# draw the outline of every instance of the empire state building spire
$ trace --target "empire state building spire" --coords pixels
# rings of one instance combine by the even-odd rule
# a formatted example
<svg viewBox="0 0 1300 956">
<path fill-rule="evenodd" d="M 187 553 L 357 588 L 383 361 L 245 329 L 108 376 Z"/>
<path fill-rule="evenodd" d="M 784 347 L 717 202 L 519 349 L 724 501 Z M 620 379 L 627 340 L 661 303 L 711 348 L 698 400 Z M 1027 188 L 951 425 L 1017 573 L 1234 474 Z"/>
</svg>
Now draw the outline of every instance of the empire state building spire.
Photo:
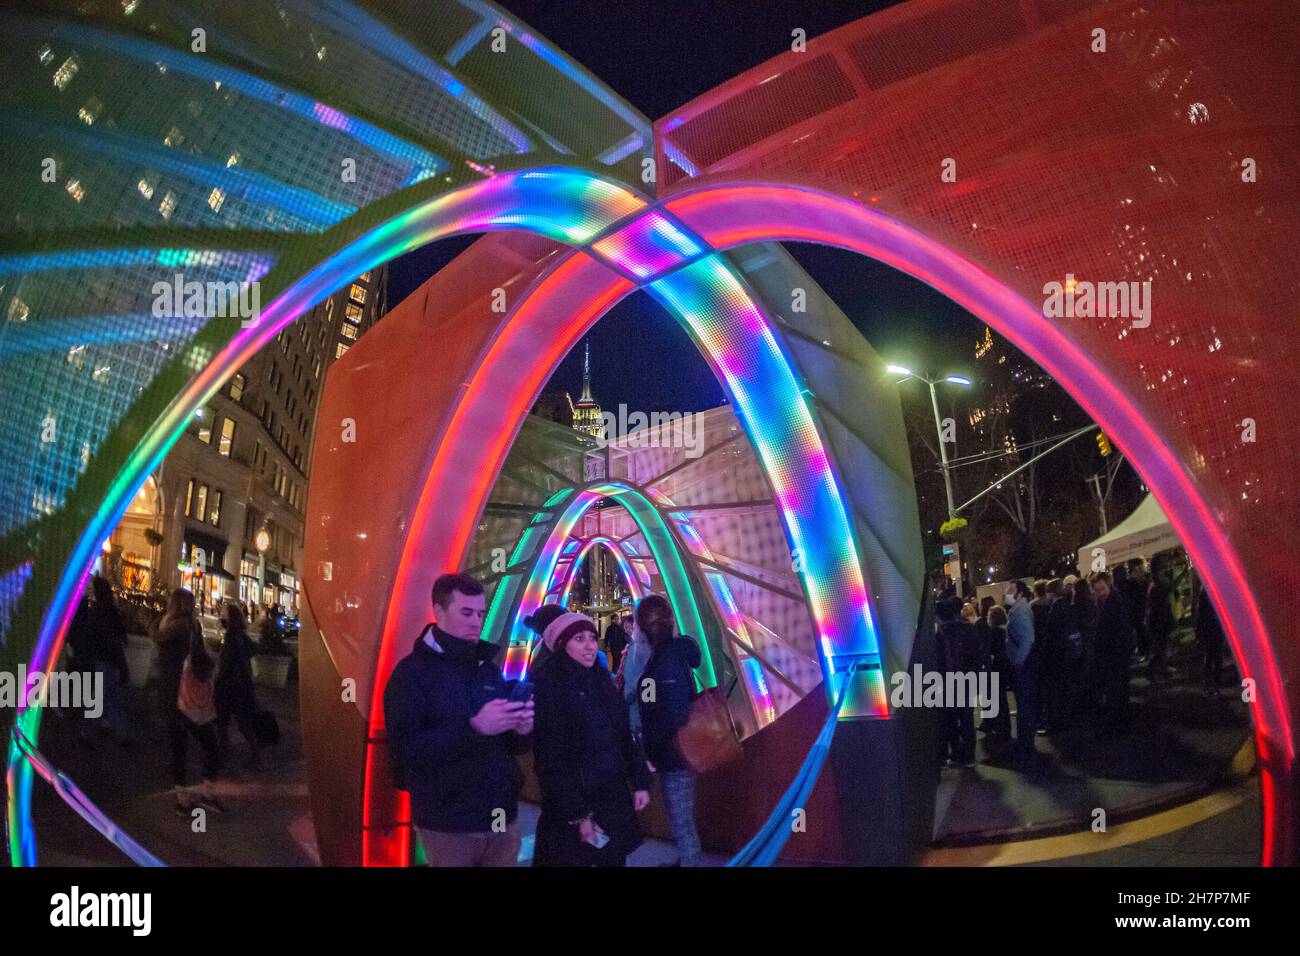
<svg viewBox="0 0 1300 956">
<path fill-rule="evenodd" d="M 581 401 L 593 402 L 590 387 L 590 343 L 588 341 L 584 343 L 584 363 L 583 386 Z"/>
<path fill-rule="evenodd" d="M 602 425 L 601 409 L 591 394 L 590 373 L 590 345 L 588 341 L 585 345 L 584 360 L 583 387 L 580 399 L 573 405 L 573 428 L 577 430 L 596 437 L 600 436 Z"/>
</svg>

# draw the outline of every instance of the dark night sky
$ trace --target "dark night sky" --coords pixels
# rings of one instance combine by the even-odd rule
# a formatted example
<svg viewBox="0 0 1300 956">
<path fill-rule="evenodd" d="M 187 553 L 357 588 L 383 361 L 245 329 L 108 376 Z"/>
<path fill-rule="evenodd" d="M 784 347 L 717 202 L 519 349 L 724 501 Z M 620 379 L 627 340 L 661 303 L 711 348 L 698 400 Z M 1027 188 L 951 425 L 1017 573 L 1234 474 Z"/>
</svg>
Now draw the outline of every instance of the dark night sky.
<svg viewBox="0 0 1300 956">
<path fill-rule="evenodd" d="M 499 0 L 502 6 L 545 36 L 653 120 L 732 77 L 788 49 L 793 28 L 801 27 L 811 38 L 892 4 L 878 0 L 783 0 L 780 4 L 759 0 L 712 2 L 666 0 L 633 5 L 590 0 Z M 845 251 L 809 245 L 790 245 L 789 250 L 885 357 L 938 373 L 961 370 L 982 329 L 971 316 L 927 286 L 878 263 Z M 646 294 L 638 291 L 614 308 L 589 334 L 593 358 L 593 393 L 605 408 L 625 402 L 634 409 L 700 410 L 722 403 L 723 391 L 683 330 Z M 471 236 L 437 243 L 393 261 L 389 302 L 397 303 L 471 242 Z M 581 382 L 581 351 L 578 347 L 561 364 L 550 387 L 577 392 Z"/>
</svg>

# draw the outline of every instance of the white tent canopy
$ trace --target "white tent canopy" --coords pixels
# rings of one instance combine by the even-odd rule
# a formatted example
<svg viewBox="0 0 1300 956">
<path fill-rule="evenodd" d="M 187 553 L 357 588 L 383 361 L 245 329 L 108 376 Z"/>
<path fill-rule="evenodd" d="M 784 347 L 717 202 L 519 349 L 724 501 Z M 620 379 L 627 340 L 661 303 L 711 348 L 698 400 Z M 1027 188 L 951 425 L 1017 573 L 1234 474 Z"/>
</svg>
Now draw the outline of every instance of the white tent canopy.
<svg viewBox="0 0 1300 956">
<path fill-rule="evenodd" d="M 1079 549 L 1078 554 L 1078 567 L 1081 575 L 1091 572 L 1096 547 L 1104 549 L 1106 567 L 1111 568 L 1134 558 L 1148 558 L 1162 551 L 1180 546 L 1181 542 L 1162 510 L 1152 495 L 1148 494 L 1136 509 L 1123 521 L 1105 534 Z"/>
</svg>

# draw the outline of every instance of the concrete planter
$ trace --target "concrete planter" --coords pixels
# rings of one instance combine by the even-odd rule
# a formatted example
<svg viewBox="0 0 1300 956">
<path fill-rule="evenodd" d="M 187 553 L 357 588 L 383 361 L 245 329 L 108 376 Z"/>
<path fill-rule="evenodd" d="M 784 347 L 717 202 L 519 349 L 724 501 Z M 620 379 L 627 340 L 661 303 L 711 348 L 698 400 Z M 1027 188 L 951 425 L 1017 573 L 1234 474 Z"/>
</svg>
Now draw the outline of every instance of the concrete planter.
<svg viewBox="0 0 1300 956">
<path fill-rule="evenodd" d="M 140 688 L 146 686 L 156 655 L 156 643 L 145 635 L 128 634 L 125 650 L 130 686 Z"/>
<path fill-rule="evenodd" d="M 287 656 L 272 656 L 259 654 L 253 657 L 253 674 L 255 683 L 263 686 L 281 689 L 286 686 L 292 658 Z"/>
</svg>

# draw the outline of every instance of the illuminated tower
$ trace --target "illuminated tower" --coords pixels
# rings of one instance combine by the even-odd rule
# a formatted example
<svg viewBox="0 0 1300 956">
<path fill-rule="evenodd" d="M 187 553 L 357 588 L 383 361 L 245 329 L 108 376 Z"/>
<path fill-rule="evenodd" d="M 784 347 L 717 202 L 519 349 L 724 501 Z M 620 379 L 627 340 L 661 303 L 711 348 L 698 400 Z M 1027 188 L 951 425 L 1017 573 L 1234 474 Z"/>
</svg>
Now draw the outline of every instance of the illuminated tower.
<svg viewBox="0 0 1300 956">
<path fill-rule="evenodd" d="M 573 405 L 573 428 L 594 437 L 600 437 L 602 425 L 602 417 L 601 408 L 592 396 L 590 382 L 590 348 L 589 342 L 585 344 L 584 362 L 583 389 L 579 401 Z"/>
</svg>

